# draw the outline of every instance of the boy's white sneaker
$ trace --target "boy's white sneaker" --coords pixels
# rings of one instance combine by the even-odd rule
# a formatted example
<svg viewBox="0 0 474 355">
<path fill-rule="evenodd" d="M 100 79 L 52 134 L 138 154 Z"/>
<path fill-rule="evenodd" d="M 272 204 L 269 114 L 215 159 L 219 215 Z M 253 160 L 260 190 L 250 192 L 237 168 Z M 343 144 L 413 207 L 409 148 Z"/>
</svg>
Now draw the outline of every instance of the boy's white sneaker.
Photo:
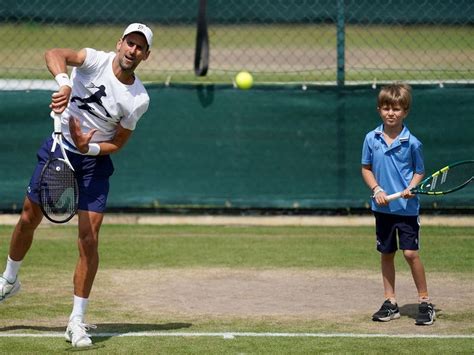
<svg viewBox="0 0 474 355">
<path fill-rule="evenodd" d="M 92 345 L 92 341 L 89 334 L 86 332 L 90 329 L 94 329 L 97 327 L 94 325 L 90 325 L 83 323 L 81 317 L 74 317 L 69 320 L 65 334 L 66 341 L 71 342 L 73 347 L 87 347 Z"/>
<path fill-rule="evenodd" d="M 7 298 L 11 297 L 17 293 L 20 289 L 21 288 L 21 284 L 18 277 L 17 277 L 13 283 L 10 283 L 7 279 L 2 276 L 0 276 L 0 303 L 4 301 Z"/>
</svg>

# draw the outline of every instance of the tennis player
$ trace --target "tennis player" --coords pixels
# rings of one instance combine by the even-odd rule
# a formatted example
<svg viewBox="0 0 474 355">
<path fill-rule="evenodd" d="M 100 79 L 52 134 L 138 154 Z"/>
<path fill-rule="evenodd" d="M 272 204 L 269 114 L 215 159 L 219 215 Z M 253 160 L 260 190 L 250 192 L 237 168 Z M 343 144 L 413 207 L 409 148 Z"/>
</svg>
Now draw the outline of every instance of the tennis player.
<svg viewBox="0 0 474 355">
<path fill-rule="evenodd" d="M 389 321 L 400 317 L 400 313 L 397 305 L 395 291 L 395 269 L 394 260 L 397 249 L 397 232 L 399 245 L 409 266 L 418 292 L 419 304 L 419 311 L 416 321 L 417 325 L 431 325 L 435 318 L 435 311 L 429 297 L 424 267 L 419 256 L 419 198 L 409 191 L 422 180 L 424 175 L 424 165 L 421 142 L 412 134 L 403 123 L 409 112 L 412 100 L 410 85 L 396 83 L 382 88 L 378 96 L 377 108 L 383 123 L 374 130 L 368 133 L 365 138 L 362 151 L 362 178 L 373 192 L 372 205 L 372 210 L 375 216 L 376 225 L 377 249 L 381 254 L 381 265 L 385 300 L 381 308 L 371 317 L 375 321 Z M 386 195 L 394 192 L 403 191 L 401 198 L 389 203 Z"/>
<path fill-rule="evenodd" d="M 149 105 L 149 97 L 143 85 L 135 73 L 137 66 L 149 57 L 153 36 L 151 29 L 144 24 L 133 23 L 126 28 L 116 45 L 116 51 L 108 53 L 89 48 L 76 51 L 69 49 L 50 49 L 45 54 L 46 65 L 60 87 L 52 96 L 50 107 L 54 113 L 61 114 L 62 131 L 68 156 L 77 175 L 79 190 L 78 223 L 78 241 L 79 255 L 73 279 L 74 287 L 73 308 L 69 318 L 65 337 L 75 347 L 83 347 L 92 345 L 91 337 L 87 332 L 89 327 L 84 321 L 90 293 L 98 267 L 99 259 L 98 248 L 99 232 L 103 219 L 109 188 L 109 179 L 114 170 L 112 162 L 109 155 L 118 151 L 126 144 L 135 129 L 138 121 L 147 110 Z M 18 273 L 20 266 L 32 243 L 34 232 L 40 223 L 43 217 L 39 204 L 39 189 L 38 182 L 42 168 L 48 159 L 53 139 L 49 137 L 38 151 L 38 162 L 28 187 L 21 215 L 12 235 L 6 268 L 0 279 L 0 303 L 15 294 L 21 289 Z M 68 66 L 73 67 L 70 77 L 67 71 Z"/>
</svg>

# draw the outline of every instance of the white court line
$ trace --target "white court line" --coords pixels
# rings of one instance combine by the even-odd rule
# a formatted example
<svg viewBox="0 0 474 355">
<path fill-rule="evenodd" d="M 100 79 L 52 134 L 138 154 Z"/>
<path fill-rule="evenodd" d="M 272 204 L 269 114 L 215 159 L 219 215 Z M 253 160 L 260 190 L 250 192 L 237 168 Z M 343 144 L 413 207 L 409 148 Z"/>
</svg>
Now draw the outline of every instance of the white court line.
<svg viewBox="0 0 474 355">
<path fill-rule="evenodd" d="M 90 333 L 91 337 L 101 338 L 102 337 L 221 337 L 225 339 L 233 339 L 237 337 L 290 337 L 327 338 L 402 338 L 406 339 L 413 338 L 444 339 L 474 339 L 474 335 L 463 335 L 455 334 L 451 335 L 439 334 L 369 334 L 347 333 L 289 333 L 231 332 L 141 332 L 119 333 Z M 6 338 L 10 337 L 21 338 L 33 338 L 64 337 L 64 333 L 10 333 L 0 333 L 0 338 Z"/>
</svg>

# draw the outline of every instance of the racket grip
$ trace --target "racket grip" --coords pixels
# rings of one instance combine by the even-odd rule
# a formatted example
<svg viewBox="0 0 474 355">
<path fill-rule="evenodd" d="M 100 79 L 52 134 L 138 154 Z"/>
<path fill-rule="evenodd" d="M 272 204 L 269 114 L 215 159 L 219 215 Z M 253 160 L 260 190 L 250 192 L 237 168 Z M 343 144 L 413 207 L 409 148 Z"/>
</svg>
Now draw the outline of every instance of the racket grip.
<svg viewBox="0 0 474 355">
<path fill-rule="evenodd" d="M 403 192 L 398 192 L 387 196 L 386 198 L 388 201 L 392 201 L 401 197 L 402 193 Z"/>
<path fill-rule="evenodd" d="M 53 113 L 54 125 L 54 133 L 56 134 L 60 134 L 62 132 L 61 127 L 61 115 L 56 113 Z"/>
</svg>

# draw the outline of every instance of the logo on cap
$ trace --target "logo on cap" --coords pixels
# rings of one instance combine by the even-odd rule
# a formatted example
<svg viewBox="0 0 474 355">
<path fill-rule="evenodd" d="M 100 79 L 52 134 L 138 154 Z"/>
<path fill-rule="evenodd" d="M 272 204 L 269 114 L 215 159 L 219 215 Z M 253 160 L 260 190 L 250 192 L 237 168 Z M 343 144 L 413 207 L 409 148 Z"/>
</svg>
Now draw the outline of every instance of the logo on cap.
<svg viewBox="0 0 474 355">
<path fill-rule="evenodd" d="M 150 48 L 151 44 L 152 46 L 153 34 L 150 28 L 143 24 L 137 23 L 131 23 L 125 30 L 122 36 L 123 39 L 126 35 L 127 35 L 133 32 L 138 32 L 142 34 L 146 39 L 147 43 Z"/>
</svg>

